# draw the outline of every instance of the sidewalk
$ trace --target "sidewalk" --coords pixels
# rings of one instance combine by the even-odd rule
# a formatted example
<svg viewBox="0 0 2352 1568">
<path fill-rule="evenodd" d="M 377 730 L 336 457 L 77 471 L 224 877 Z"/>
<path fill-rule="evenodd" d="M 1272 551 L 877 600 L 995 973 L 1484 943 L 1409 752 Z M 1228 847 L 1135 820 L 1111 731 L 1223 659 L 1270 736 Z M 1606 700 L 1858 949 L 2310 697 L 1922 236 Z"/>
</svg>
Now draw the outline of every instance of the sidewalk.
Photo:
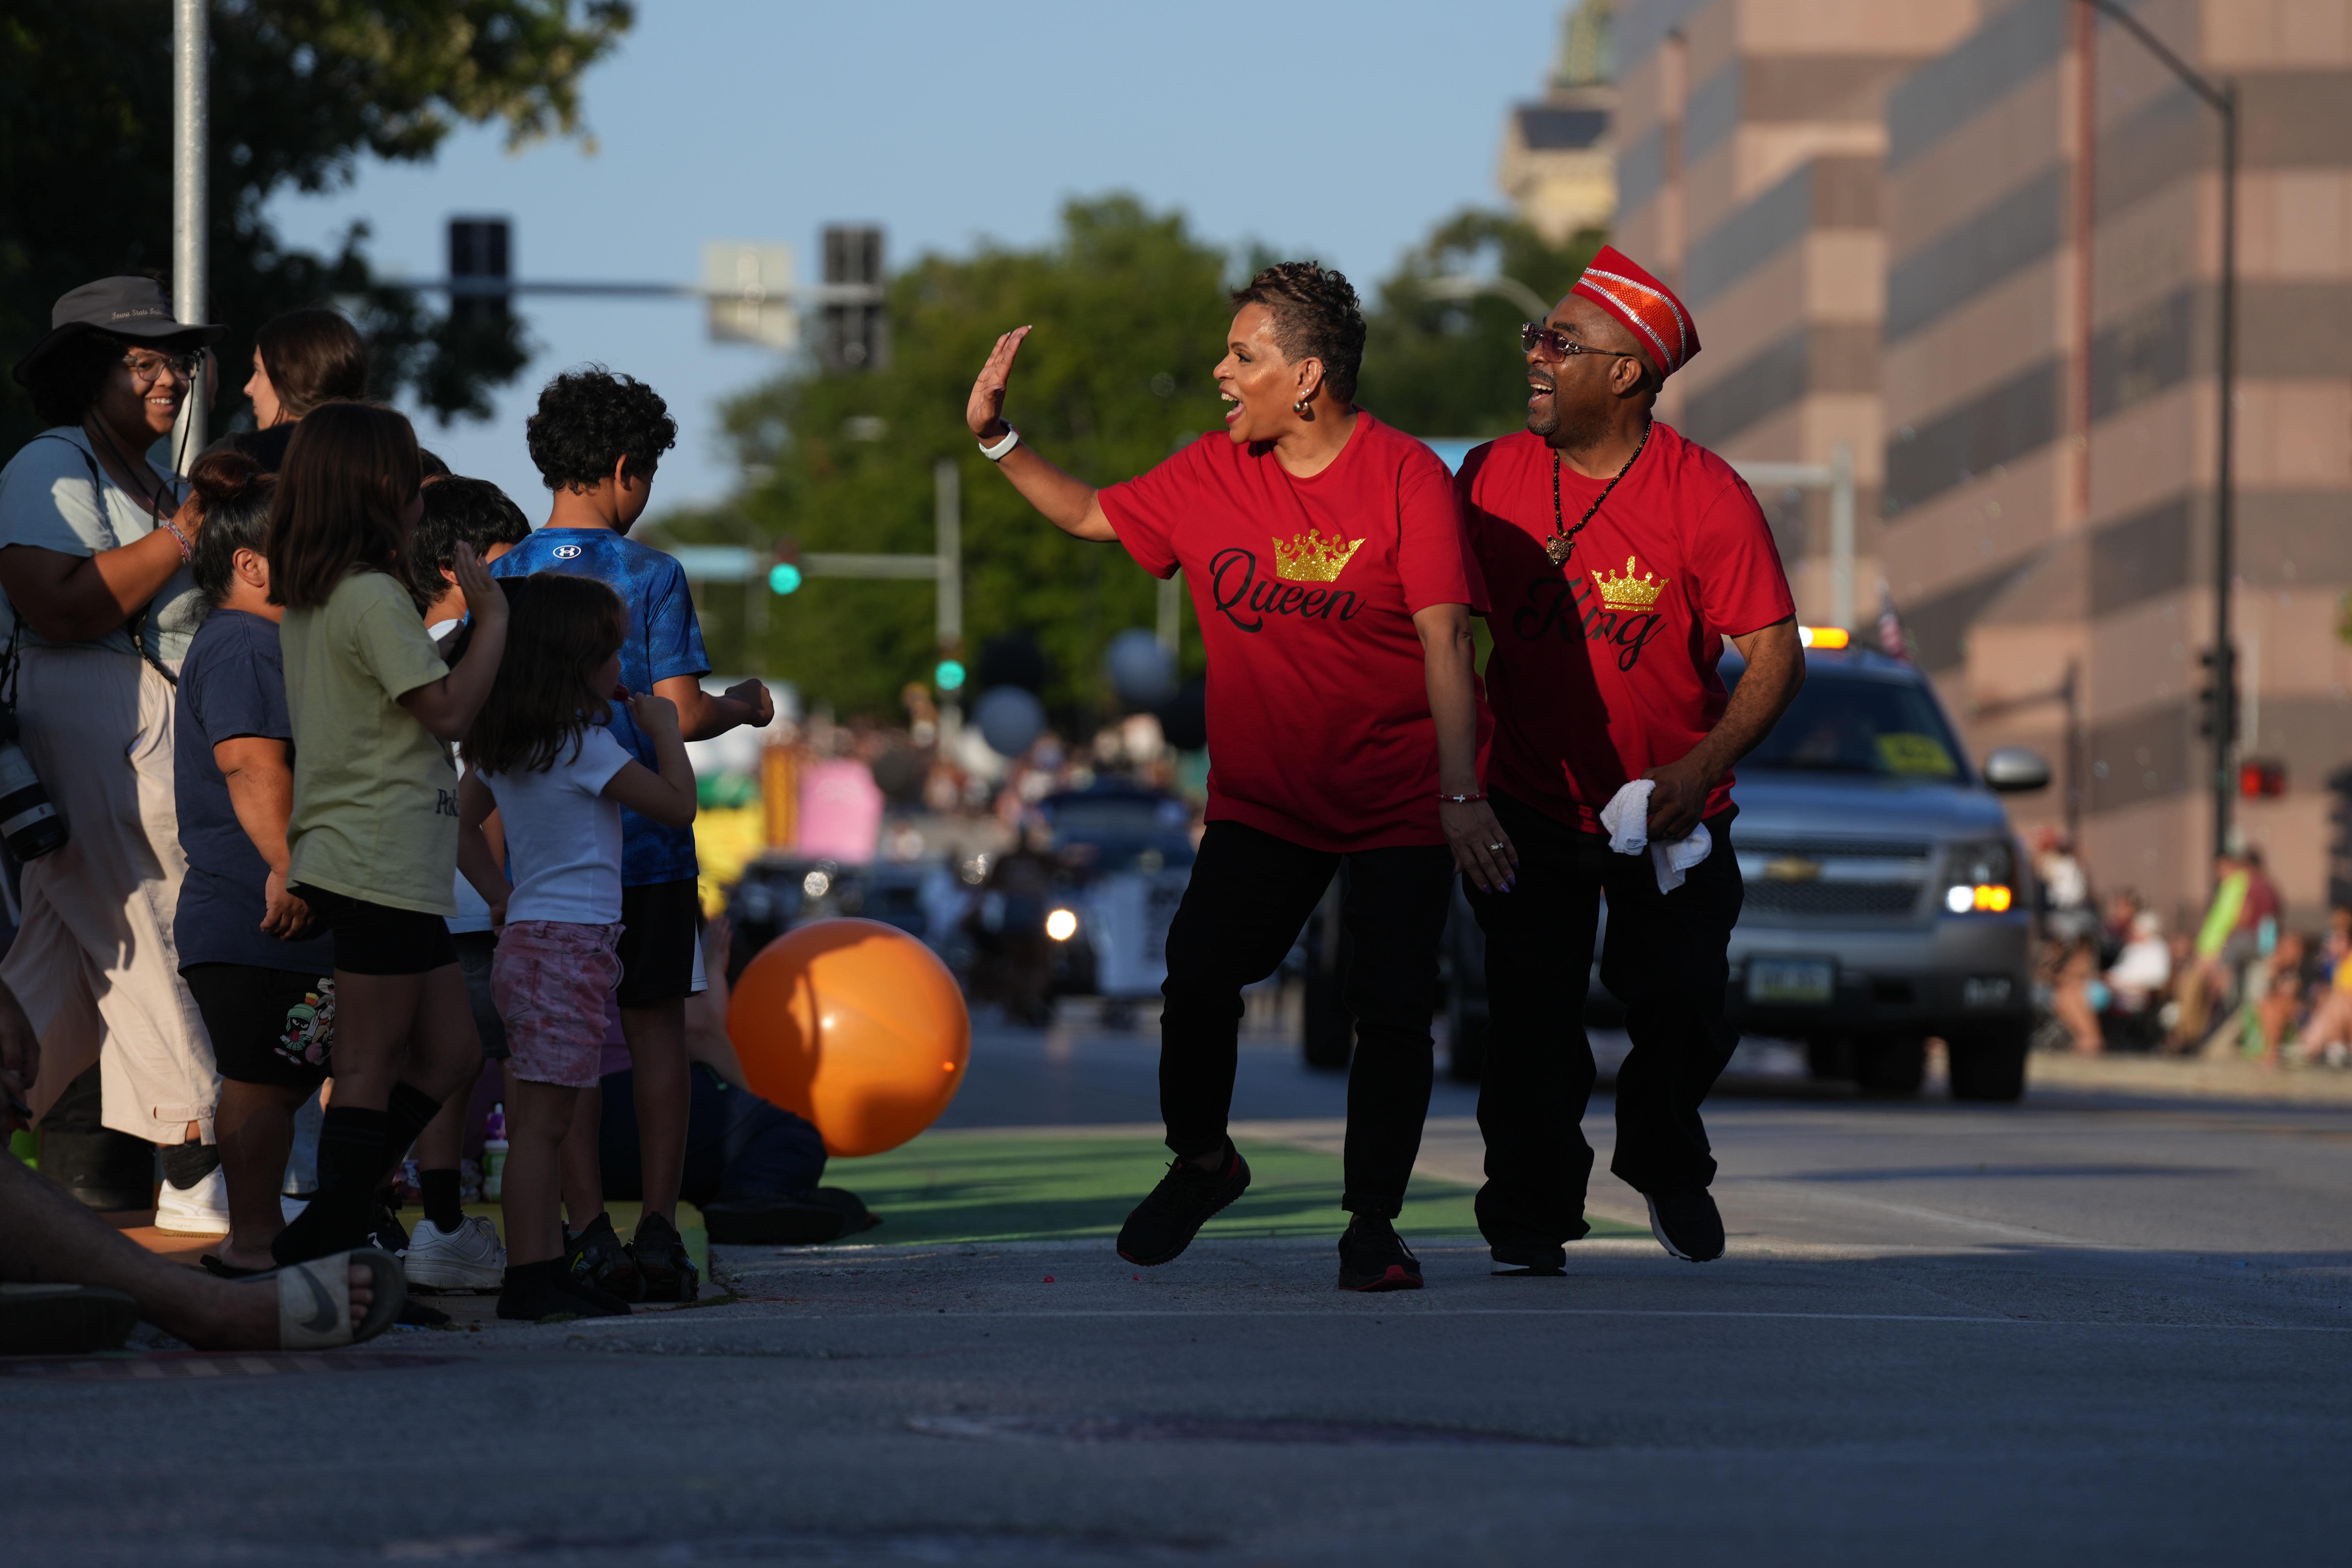
<svg viewBox="0 0 2352 1568">
<path fill-rule="evenodd" d="M 2352 1071 L 2326 1068 L 2266 1068 L 2241 1058 L 2178 1058 L 2113 1054 L 2091 1056 L 2055 1052 L 2033 1054 L 2028 1064 L 2029 1100 L 2041 1090 L 2086 1091 L 2170 1097 L 2352 1106 Z"/>
</svg>

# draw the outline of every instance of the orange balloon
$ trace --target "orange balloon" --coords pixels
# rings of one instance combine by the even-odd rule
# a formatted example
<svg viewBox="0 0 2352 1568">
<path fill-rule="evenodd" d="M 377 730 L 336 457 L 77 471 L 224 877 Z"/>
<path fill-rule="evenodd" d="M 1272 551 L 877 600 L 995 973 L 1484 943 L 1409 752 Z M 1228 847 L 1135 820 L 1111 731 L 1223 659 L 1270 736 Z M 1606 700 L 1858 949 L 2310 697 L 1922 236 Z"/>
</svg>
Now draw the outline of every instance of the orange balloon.
<svg viewBox="0 0 2352 1568">
<path fill-rule="evenodd" d="M 727 1025 L 752 1091 L 814 1123 L 830 1154 L 853 1158 L 899 1147 L 929 1126 L 954 1099 L 969 1062 L 970 1018 L 960 987 L 945 965 L 923 942 L 893 927 L 864 919 L 835 919 L 801 926 L 772 942 L 743 970 L 731 994 Z"/>
</svg>

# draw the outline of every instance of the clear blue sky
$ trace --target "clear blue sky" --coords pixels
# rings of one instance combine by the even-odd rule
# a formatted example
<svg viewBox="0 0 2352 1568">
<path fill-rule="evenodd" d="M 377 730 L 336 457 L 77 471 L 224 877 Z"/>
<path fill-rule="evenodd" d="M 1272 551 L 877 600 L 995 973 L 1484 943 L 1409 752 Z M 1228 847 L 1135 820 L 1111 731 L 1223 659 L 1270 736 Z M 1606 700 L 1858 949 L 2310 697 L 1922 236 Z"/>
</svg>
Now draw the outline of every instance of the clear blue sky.
<svg viewBox="0 0 2352 1568">
<path fill-rule="evenodd" d="M 415 277 L 443 274 L 443 225 L 452 214 L 508 214 L 515 220 L 518 277 L 696 281 L 706 239 L 782 240 L 795 246 L 803 279 L 817 275 L 817 232 L 828 221 L 875 221 L 887 228 L 893 270 L 923 251 L 963 252 L 983 236 L 1016 245 L 1045 240 L 1066 197 L 1122 188 L 1189 215 L 1197 231 L 1223 245 L 1258 238 L 1374 282 L 1437 220 L 1467 205 L 1499 205 L 1494 173 L 1507 106 L 1536 94 L 1553 53 L 1563 0 L 1482 0 L 1475 6 L 1387 0 L 1203 9 L 1111 3 L 809 5 L 774 0 L 640 0 L 638 23 L 615 56 L 584 79 L 584 114 L 597 150 L 556 141 L 510 155 L 494 131 L 455 135 L 430 166 L 367 165 L 346 191 L 278 201 L 271 213 L 290 241 L 321 245 L 355 217 L 370 222 L 378 265 Z M 526 302 L 537 359 L 499 400 L 495 420 L 420 432 L 457 469 L 498 480 L 538 520 L 545 500 L 522 448 L 521 425 L 543 380 L 562 366 L 594 358 L 649 380 L 669 399 L 682 436 L 661 471 L 655 506 L 718 499 L 732 479 L 717 438 L 719 401 L 781 369 L 781 357 L 755 347 L 708 344 L 695 302 Z"/>
</svg>

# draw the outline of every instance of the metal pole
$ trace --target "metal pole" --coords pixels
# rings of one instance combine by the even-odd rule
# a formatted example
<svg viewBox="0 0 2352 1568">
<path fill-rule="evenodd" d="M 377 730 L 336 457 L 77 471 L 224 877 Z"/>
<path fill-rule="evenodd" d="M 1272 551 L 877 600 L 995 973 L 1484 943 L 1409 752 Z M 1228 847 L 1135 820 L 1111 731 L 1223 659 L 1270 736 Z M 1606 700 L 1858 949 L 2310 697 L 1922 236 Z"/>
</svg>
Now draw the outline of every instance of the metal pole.
<svg viewBox="0 0 2352 1568">
<path fill-rule="evenodd" d="M 2234 763 L 2238 700 L 2232 610 L 2234 539 L 2233 461 L 2236 265 L 2236 189 L 2238 157 L 2238 91 L 2233 80 L 2220 86 L 2222 148 L 2219 324 L 2217 479 L 2214 578 L 2219 720 L 2214 738 L 2214 851 L 2218 856 L 2230 848 L 2235 791 Z"/>
<path fill-rule="evenodd" d="M 938 584 L 936 633 L 943 652 L 961 640 L 963 636 L 960 471 L 953 459 L 941 458 L 935 465 L 935 567 Z"/>
<path fill-rule="evenodd" d="M 1856 542 L 1855 488 L 1853 450 L 1850 442 L 1841 441 L 1832 449 L 1830 521 L 1830 575 L 1831 625 L 1849 630 L 1854 626 L 1855 607 L 1854 574 Z"/>
<path fill-rule="evenodd" d="M 173 312 L 179 321 L 197 324 L 206 321 L 208 293 L 208 107 L 209 56 L 208 0 L 175 0 L 173 21 Z M 209 377 L 203 363 L 183 407 L 173 451 L 191 459 L 206 446 Z"/>
</svg>

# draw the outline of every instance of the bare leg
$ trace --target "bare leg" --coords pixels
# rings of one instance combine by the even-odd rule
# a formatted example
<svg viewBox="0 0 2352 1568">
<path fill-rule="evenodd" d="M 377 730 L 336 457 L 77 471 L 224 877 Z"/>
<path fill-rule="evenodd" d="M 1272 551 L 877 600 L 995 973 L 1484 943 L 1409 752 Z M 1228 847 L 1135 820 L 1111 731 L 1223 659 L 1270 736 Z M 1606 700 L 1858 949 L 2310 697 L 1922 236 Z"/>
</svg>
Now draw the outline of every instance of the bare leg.
<svg viewBox="0 0 2352 1568">
<path fill-rule="evenodd" d="M 240 1268 L 267 1268 L 275 1266 L 268 1246 L 284 1226 L 280 1192 L 292 1138 L 294 1113 L 310 1095 L 308 1088 L 224 1079 L 215 1121 L 228 1193 L 232 1233 L 218 1253 L 224 1262 Z"/>
<path fill-rule="evenodd" d="M 574 1115 L 579 1089 L 511 1078 L 508 1121 L 509 1149 L 505 1168 L 502 1199 L 509 1267 L 527 1265 L 561 1258 L 562 1250 L 559 1218 L 561 1149 Z"/>
<path fill-rule="evenodd" d="M 161 1258 L 125 1238 L 56 1185 L 28 1171 L 12 1156 L 0 1156 L 0 1278 L 14 1282 L 64 1282 L 120 1289 L 137 1301 L 142 1318 L 196 1348 L 210 1350 L 273 1349 L 278 1346 L 277 1284 L 274 1279 L 232 1283 Z M 349 1279 L 353 1318 L 362 1316 L 373 1296 L 371 1273 L 354 1265 Z"/>
<path fill-rule="evenodd" d="M 642 1157 L 644 1215 L 659 1216 L 674 1226 L 688 1137 L 690 1093 L 684 1029 L 684 998 L 678 998 L 646 1008 L 622 1008 L 623 1031 L 632 1058 Z"/>
<path fill-rule="evenodd" d="M 446 1099 L 441 1111 L 416 1140 L 415 1156 L 420 1170 L 457 1170 L 460 1166 L 465 1138 L 466 1118 L 481 1070 L 478 1058 L 474 1069 L 465 1074 Z"/>
<path fill-rule="evenodd" d="M 602 1087 L 581 1089 L 561 1152 L 561 1179 L 564 1207 L 575 1237 L 584 1232 L 605 1209 L 601 1173 L 600 1136 L 602 1108 Z"/>
</svg>

